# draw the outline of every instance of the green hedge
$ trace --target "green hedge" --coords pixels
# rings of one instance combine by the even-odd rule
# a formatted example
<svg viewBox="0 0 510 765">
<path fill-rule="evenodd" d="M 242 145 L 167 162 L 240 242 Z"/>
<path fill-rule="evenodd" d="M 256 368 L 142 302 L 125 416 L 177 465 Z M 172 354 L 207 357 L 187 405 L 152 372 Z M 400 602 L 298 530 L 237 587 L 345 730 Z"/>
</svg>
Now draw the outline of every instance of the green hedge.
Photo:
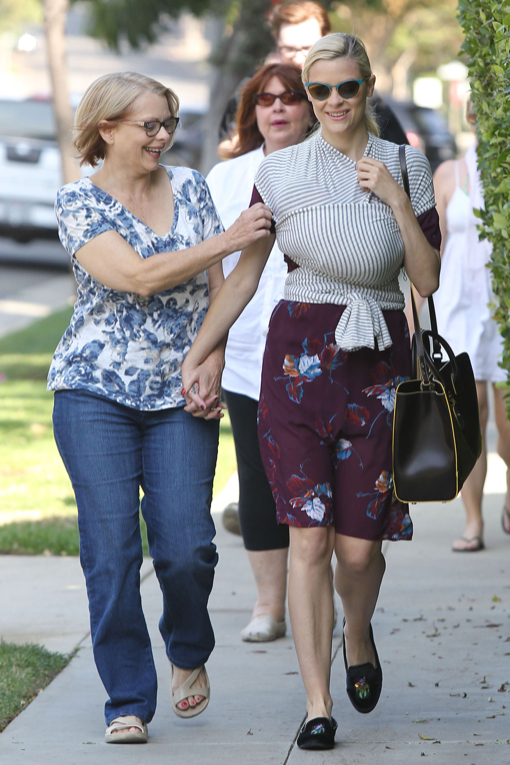
<svg viewBox="0 0 510 765">
<path fill-rule="evenodd" d="M 479 214 L 481 221 L 480 230 L 483 238 L 487 238 L 494 245 L 491 266 L 495 299 L 495 315 L 504 339 L 503 367 L 510 372 L 510 128 L 510 0 L 502 2 L 494 0 L 459 0 L 458 16 L 466 38 L 462 48 L 467 55 L 472 93 L 472 100 L 477 120 L 477 130 L 479 143 L 478 154 L 485 197 L 485 210 Z"/>
</svg>

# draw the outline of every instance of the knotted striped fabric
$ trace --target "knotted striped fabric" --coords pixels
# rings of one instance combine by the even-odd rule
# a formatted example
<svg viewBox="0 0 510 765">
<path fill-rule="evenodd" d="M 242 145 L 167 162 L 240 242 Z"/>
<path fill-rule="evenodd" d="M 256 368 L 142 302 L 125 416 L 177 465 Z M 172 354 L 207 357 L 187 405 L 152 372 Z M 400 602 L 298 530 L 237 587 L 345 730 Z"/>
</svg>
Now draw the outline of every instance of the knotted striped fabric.
<svg viewBox="0 0 510 765">
<path fill-rule="evenodd" d="M 300 267 L 290 272 L 285 282 L 284 299 L 298 302 L 329 303 L 347 306 L 335 330 L 336 343 L 342 350 L 353 351 L 364 347 L 384 349 L 390 347 L 392 342 L 382 310 L 403 310 L 405 302 L 397 279 L 403 264 L 404 246 L 398 225 L 390 207 L 359 187 L 355 163 L 329 144 L 318 134 L 307 142 L 270 154 L 260 167 L 254 182 L 261 196 L 271 209 L 275 220 L 278 247 Z M 419 214 L 434 206 L 433 188 L 428 162 L 420 153 L 408 147 L 408 165 L 415 212 Z M 401 183 L 397 146 L 370 135 L 365 154 L 384 162 L 397 181 Z"/>
</svg>

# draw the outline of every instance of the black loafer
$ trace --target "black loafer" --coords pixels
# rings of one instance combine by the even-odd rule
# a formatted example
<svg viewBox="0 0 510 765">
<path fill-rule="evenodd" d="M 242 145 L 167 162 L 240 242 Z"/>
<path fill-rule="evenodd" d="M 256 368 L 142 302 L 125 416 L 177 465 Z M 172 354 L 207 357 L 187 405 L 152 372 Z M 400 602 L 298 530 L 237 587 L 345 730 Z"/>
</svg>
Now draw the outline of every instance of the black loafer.
<svg viewBox="0 0 510 765">
<path fill-rule="evenodd" d="M 338 726 L 336 721 L 333 717 L 329 718 L 325 717 L 317 717 L 305 723 L 302 727 L 297 739 L 297 744 L 299 748 L 312 750 L 331 749 L 334 747 L 334 740 L 336 731 Z"/>
<path fill-rule="evenodd" d="M 345 635 L 343 641 L 343 654 L 346 673 L 346 690 L 349 698 L 355 709 L 361 713 L 370 713 L 375 707 L 379 700 L 382 688 L 382 671 L 378 655 L 373 636 L 372 626 L 369 626 L 370 638 L 374 650 L 377 667 L 374 667 L 371 663 L 367 663 L 360 665 L 355 665 L 348 667 L 346 654 L 345 639 Z"/>
</svg>

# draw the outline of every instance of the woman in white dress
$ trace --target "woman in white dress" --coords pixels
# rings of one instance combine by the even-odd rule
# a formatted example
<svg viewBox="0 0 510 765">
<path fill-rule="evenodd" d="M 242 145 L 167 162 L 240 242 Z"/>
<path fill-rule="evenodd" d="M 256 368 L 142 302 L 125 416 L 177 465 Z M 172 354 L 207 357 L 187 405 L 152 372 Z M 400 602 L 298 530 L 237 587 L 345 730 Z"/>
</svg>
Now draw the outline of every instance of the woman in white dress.
<svg viewBox="0 0 510 765">
<path fill-rule="evenodd" d="M 504 393 L 496 384 L 507 380 L 507 374 L 499 365 L 502 352 L 502 339 L 488 305 L 492 300 L 491 272 L 487 267 L 491 253 L 491 245 L 486 241 L 480 241 L 473 209 L 483 208 L 483 191 L 477 165 L 476 142 L 468 150 L 465 157 L 458 161 L 447 161 L 438 167 L 434 176 L 434 184 L 443 242 L 440 288 L 434 296 L 439 331 L 456 352 L 468 352 L 472 363 L 477 386 L 483 442 L 482 453 L 474 469 L 464 484 L 461 494 L 466 512 L 466 523 L 463 535 L 453 543 L 453 552 L 476 552 L 484 548 L 482 508 L 483 491 L 487 470 L 487 455 L 485 445 L 485 433 L 488 416 L 488 384 L 493 386 L 496 425 L 498 430 L 498 452 L 508 467 L 510 463 L 510 427 L 507 417 Z M 503 531 L 510 534 L 510 490 L 507 489 L 502 518 Z M 467 117 L 474 130 L 474 115 L 469 105 Z"/>
<path fill-rule="evenodd" d="M 275 306 L 282 297 L 287 268 L 283 255 L 275 245 L 263 271 L 256 294 L 230 330 L 226 351 L 223 389 L 230 416 L 235 443 L 239 480 L 239 520 L 244 542 L 257 587 L 257 598 L 250 622 L 241 632 L 242 640 L 250 642 L 264 642 L 283 637 L 286 631 L 285 606 L 289 538 L 288 527 L 277 523 L 275 502 L 261 460 L 257 431 L 257 415 L 263 355 L 270 316 Z M 264 66 L 244 85 L 237 115 L 237 142 L 230 159 L 213 167 L 206 179 L 213 199 L 223 224 L 229 226 L 250 204 L 256 172 L 265 157 L 276 151 L 303 142 L 315 120 L 301 80 L 301 71 L 295 66 L 277 63 Z M 241 255 L 237 251 L 222 261 L 225 278 L 234 269 Z"/>
</svg>

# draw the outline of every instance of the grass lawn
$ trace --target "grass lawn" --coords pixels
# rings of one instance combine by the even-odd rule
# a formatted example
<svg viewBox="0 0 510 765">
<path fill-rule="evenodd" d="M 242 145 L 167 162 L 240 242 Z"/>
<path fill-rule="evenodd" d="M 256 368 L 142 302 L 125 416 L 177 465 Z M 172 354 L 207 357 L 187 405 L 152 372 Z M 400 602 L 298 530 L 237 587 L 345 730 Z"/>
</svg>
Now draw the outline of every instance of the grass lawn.
<svg viewBox="0 0 510 765">
<path fill-rule="evenodd" d="M 0 641 L 0 731 L 34 699 L 68 663 L 72 656 L 52 653 L 40 646 L 31 644 L 17 645 Z"/>
<path fill-rule="evenodd" d="M 78 555 L 78 541 L 74 495 L 67 475 L 53 440 L 51 416 L 54 395 L 46 391 L 46 374 L 55 348 L 69 322 L 72 309 L 65 309 L 0 340 L 0 374 L 6 376 L 0 384 L 0 553 Z M 215 494 L 221 490 L 236 467 L 234 446 L 230 424 L 227 415 L 221 422 L 220 448 L 214 487 Z"/>
</svg>

